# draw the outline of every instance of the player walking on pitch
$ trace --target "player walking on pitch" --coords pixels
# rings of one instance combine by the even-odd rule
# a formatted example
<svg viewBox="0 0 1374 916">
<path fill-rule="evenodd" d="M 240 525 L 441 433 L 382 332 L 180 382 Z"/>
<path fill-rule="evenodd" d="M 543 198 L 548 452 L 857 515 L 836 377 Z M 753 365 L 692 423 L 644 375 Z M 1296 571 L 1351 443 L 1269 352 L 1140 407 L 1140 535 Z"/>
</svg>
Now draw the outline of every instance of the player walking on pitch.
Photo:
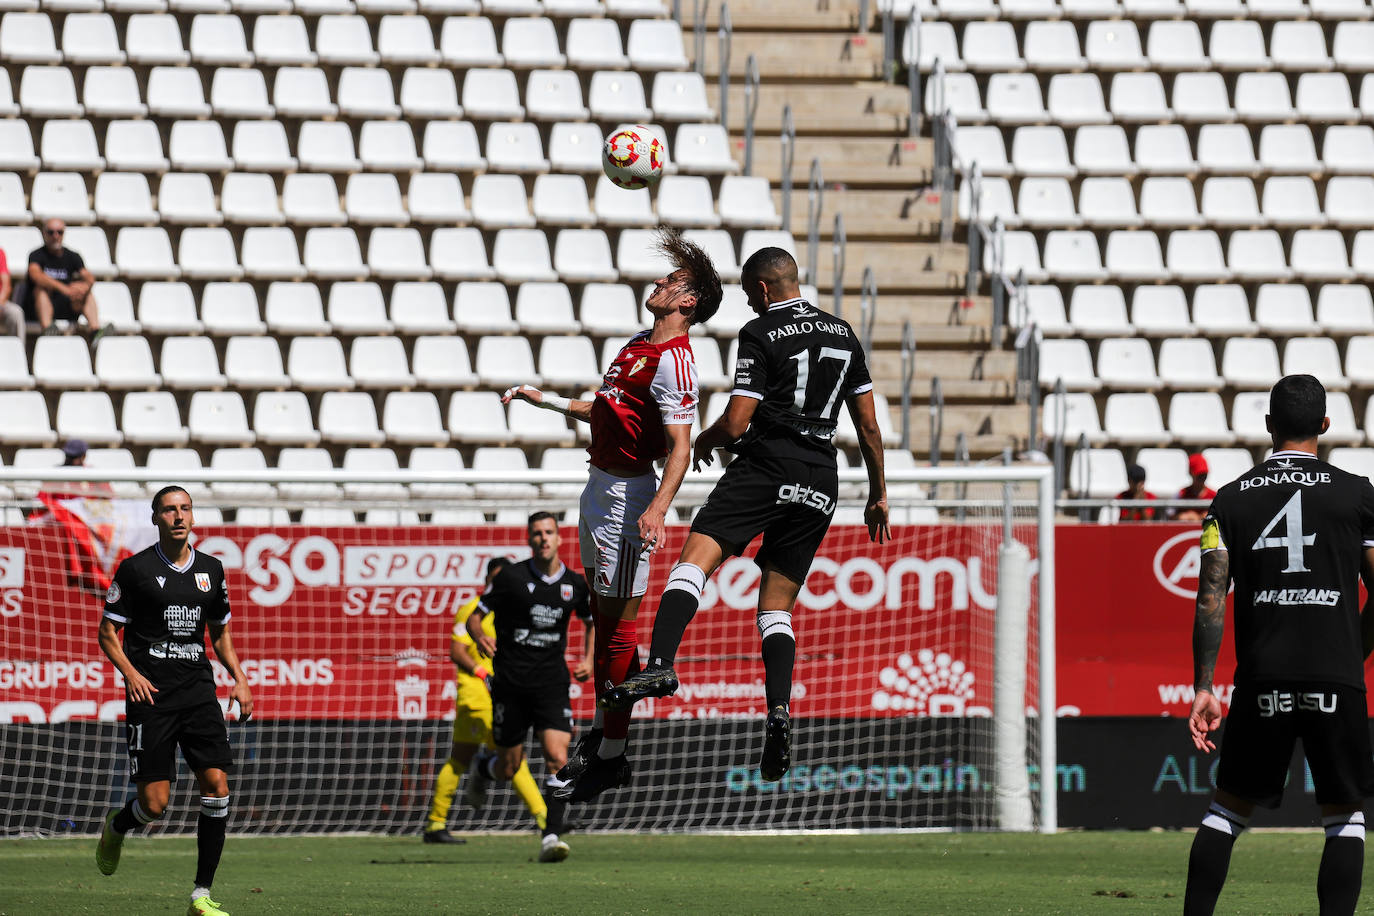
<svg viewBox="0 0 1374 916">
<path fill-rule="evenodd" d="M 846 405 L 855 422 L 869 478 L 869 494 L 864 515 L 871 539 L 881 542 L 889 536 L 881 437 L 876 420 L 872 384 L 861 343 L 847 322 L 819 310 L 800 297 L 796 261 L 783 249 L 765 248 L 753 254 L 742 267 L 742 286 L 757 317 L 741 328 L 734 386 L 724 415 L 696 439 L 694 464 L 711 463 L 714 448 L 728 448 L 737 454 L 692 524 L 691 532 L 672 571 L 656 615 L 648 668 L 607 692 L 598 701 L 605 709 L 628 710 L 640 698 L 672 695 L 679 683 L 672 666 L 687 625 L 695 614 L 708 578 L 727 557 L 740 554 L 760 532 L 764 540 L 755 559 L 762 570 L 757 618 L 762 644 L 768 712 L 760 770 L 764 779 L 778 781 L 791 763 L 789 703 L 796 645 L 790 613 L 835 510 L 838 486 L 835 434 L 839 409 Z M 601 787 L 593 785 L 584 789 L 594 795 Z"/>
<path fill-rule="evenodd" d="M 657 282 L 645 305 L 654 319 L 653 327 L 634 336 L 620 351 L 606 373 L 593 401 L 568 400 L 525 385 L 506 391 L 503 403 L 517 397 L 591 424 L 590 475 L 579 504 L 579 540 L 582 564 L 591 586 L 596 625 L 595 678 L 597 696 L 639 670 L 636 618 L 648 581 L 648 556 L 663 542 L 666 514 L 691 462 L 690 432 L 699 401 L 696 370 L 687 331 L 715 315 L 721 300 L 721 283 L 708 254 L 674 230 L 664 229 L 658 246 L 676 268 Z M 597 711 L 596 721 L 559 777 L 572 781 L 591 768 L 600 791 L 629 784 L 631 770 L 625 753 L 630 717 L 628 709 L 616 712 Z M 590 782 L 578 782 L 584 789 L 567 788 L 560 794 L 580 802 Z M 667 456 L 661 481 L 656 476 L 652 462 Z"/>
<path fill-rule="evenodd" d="M 535 512 L 529 519 L 527 528 L 532 557 L 524 562 L 510 564 L 498 572 L 467 618 L 465 628 L 479 649 L 497 663 L 491 682 L 492 738 L 498 753 L 478 755 L 469 774 L 469 796 L 484 795 L 491 779 L 513 780 L 524 765 L 524 741 L 531 728 L 542 745 L 546 769 L 545 822 L 542 826 L 540 862 L 562 861 L 569 853 L 569 846 L 560 839 L 566 803 L 554 795 L 565 784 L 555 773 L 565 765 L 572 728 L 572 712 L 569 702 L 569 674 L 565 658 L 568 626 L 574 614 L 586 623 L 587 657 L 576 667 L 579 681 L 591 674 L 592 621 L 586 581 L 559 560 L 561 538 L 555 517 L 550 512 Z M 494 616 L 494 636 L 485 627 L 487 615 Z"/>
<path fill-rule="evenodd" d="M 239 722 L 251 717 L 254 701 L 230 638 L 228 588 L 219 559 L 193 550 L 188 541 L 194 522 L 191 499 L 183 488 L 168 485 L 152 498 L 152 520 L 158 530 L 158 543 L 121 562 L 108 591 L 98 633 L 99 646 L 122 675 L 126 686 L 126 740 L 131 780 L 137 784 L 137 796 L 106 816 L 96 853 L 97 868 L 106 876 L 116 872 L 125 835 L 163 817 L 176 771 L 175 751 L 178 746 L 196 776 L 201 795 L 201 809 L 197 824 L 198 860 L 188 915 L 193 916 L 224 916 L 225 911 L 209 895 L 224 844 L 230 802 L 227 774 L 233 763 L 223 711 L 217 701 L 212 667 L 204 649 L 206 628 L 216 655 L 235 682 L 228 701 L 239 704 Z"/>
<path fill-rule="evenodd" d="M 1236 669 L 1228 721 L 1216 774 L 1217 791 L 1192 843 L 1184 908 L 1185 916 L 1212 914 L 1227 875 L 1232 849 L 1256 806 L 1279 807 L 1296 741 L 1301 737 L 1327 836 L 1316 882 L 1322 916 L 1354 914 L 1361 889 L 1365 839 L 1363 802 L 1374 790 L 1374 773 L 1367 719 L 1363 660 L 1374 650 L 1374 611 L 1359 608 L 1359 580 L 1374 586 L 1374 486 L 1317 458 L 1318 437 L 1328 429 L 1325 390 L 1310 374 L 1283 377 L 1271 391 L 1267 425 L 1275 449 L 1268 458 L 1218 492 L 1202 524 L 1201 561 L 1193 637 L 1196 693 L 1188 723 L 1194 745 L 1204 753 L 1215 749 L 1210 735 L 1219 727 L 1223 713 L 1212 684 L 1222 639 L 1228 586 L 1234 581 Z"/>
</svg>

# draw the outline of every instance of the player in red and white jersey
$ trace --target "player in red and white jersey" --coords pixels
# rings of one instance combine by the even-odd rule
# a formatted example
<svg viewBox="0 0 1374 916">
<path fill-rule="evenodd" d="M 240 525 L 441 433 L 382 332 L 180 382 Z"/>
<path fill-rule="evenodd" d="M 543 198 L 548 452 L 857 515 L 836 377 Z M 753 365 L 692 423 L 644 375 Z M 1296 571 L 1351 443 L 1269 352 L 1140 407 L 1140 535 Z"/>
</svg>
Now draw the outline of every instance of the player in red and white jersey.
<svg viewBox="0 0 1374 916">
<path fill-rule="evenodd" d="M 524 384 L 506 391 L 502 403 L 518 398 L 591 424 L 590 475 L 579 506 L 579 545 L 595 613 L 595 679 L 597 695 L 639 670 L 636 618 L 648 581 L 648 557 L 664 539 L 665 516 L 687 472 L 691 454 L 690 434 L 699 401 L 696 371 L 688 333 L 691 326 L 707 321 L 718 309 L 722 296 L 720 279 L 708 254 L 673 229 L 663 229 L 658 244 L 675 269 L 657 282 L 645 305 L 655 321 L 651 328 L 632 337 L 612 362 L 593 400 L 570 400 Z M 625 751 L 630 712 L 598 712 L 593 727 L 556 778 L 568 783 L 560 796 L 582 801 L 571 782 L 589 768 L 597 770 L 602 789 L 627 785 L 631 774 Z M 655 473 L 654 462 L 666 458 L 661 480 Z"/>
</svg>

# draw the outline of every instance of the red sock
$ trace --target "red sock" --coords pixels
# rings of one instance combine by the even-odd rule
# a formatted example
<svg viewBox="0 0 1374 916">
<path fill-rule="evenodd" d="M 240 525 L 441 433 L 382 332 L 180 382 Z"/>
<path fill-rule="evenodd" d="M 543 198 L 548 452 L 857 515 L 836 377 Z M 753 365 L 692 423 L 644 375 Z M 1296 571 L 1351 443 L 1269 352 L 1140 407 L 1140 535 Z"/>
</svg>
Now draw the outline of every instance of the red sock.
<svg viewBox="0 0 1374 916">
<path fill-rule="evenodd" d="M 597 695 L 601 695 L 608 688 L 619 684 L 640 668 L 638 654 L 637 620 L 623 620 L 598 614 L 597 623 L 594 661 Z M 630 711 L 608 712 L 603 715 L 603 733 L 606 738 L 625 738 L 629 731 Z"/>
</svg>

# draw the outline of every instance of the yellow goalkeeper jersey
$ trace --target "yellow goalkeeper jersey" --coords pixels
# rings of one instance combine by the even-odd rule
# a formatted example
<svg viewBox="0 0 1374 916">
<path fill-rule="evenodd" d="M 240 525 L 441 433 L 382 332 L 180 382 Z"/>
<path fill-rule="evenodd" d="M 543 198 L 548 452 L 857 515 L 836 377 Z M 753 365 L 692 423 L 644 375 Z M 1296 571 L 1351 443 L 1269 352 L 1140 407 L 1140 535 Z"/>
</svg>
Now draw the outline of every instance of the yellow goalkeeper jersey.
<svg viewBox="0 0 1374 916">
<path fill-rule="evenodd" d="M 490 672 L 494 670 L 492 658 L 484 653 L 471 637 L 466 628 L 467 619 L 477 605 L 480 599 L 476 597 L 461 606 L 456 615 L 452 632 L 452 639 L 466 645 L 478 663 Z M 470 695 L 476 699 L 489 699 L 488 689 L 483 682 L 460 667 L 455 666 L 460 702 L 468 691 L 477 691 Z M 495 626 L 494 615 L 487 613 L 482 622 L 483 632 L 495 639 Z"/>
</svg>

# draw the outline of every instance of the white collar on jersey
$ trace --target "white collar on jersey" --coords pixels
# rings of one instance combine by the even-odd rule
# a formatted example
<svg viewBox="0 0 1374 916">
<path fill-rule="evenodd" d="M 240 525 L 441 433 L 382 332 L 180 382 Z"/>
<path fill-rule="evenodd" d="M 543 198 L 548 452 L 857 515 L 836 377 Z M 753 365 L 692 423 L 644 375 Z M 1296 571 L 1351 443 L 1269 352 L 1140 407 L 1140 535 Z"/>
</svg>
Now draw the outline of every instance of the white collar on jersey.
<svg viewBox="0 0 1374 916">
<path fill-rule="evenodd" d="M 801 297 L 795 297 L 788 300 L 772 303 L 769 306 L 768 311 L 771 311 L 787 307 L 793 307 L 799 305 L 808 305 L 807 301 Z"/>
<path fill-rule="evenodd" d="M 559 581 L 562 577 L 567 567 L 560 562 L 557 573 L 551 576 L 546 576 L 539 572 L 532 558 L 526 562 L 528 562 L 532 571 L 546 584 L 553 584 Z"/>
<path fill-rule="evenodd" d="M 1274 452 L 1267 457 L 1265 461 L 1276 459 L 1289 459 L 1296 458 L 1312 460 L 1316 460 L 1317 456 L 1309 452 L 1297 450 L 1288 449 Z"/>
<path fill-rule="evenodd" d="M 165 564 L 175 571 L 182 573 L 187 572 L 192 566 L 195 559 L 195 552 L 194 548 L 190 548 L 190 555 L 184 566 L 178 566 L 171 561 L 164 553 L 161 549 L 160 542 L 154 545 L 158 556 L 162 559 Z"/>
</svg>

